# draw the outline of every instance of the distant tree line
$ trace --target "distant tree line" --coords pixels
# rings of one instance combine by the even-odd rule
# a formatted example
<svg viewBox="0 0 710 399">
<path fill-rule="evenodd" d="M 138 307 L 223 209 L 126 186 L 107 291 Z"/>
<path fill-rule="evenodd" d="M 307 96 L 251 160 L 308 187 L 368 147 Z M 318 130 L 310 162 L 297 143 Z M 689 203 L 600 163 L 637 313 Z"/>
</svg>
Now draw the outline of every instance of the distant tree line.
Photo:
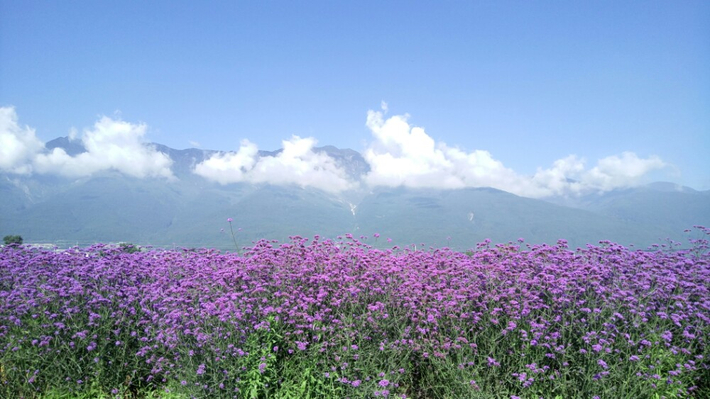
<svg viewBox="0 0 710 399">
<path fill-rule="evenodd" d="M 19 235 L 6 235 L 3 239 L 5 245 L 15 244 L 19 245 L 23 243 L 23 238 Z"/>
</svg>

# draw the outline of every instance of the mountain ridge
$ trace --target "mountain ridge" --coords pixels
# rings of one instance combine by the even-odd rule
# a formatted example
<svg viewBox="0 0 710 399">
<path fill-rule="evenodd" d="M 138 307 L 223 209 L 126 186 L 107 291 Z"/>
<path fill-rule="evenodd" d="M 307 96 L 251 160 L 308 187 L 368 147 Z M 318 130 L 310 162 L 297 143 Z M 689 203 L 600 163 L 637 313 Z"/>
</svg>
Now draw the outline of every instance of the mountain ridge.
<svg viewBox="0 0 710 399">
<path fill-rule="evenodd" d="M 0 234 L 20 234 L 29 242 L 47 242 L 68 245 L 126 241 L 144 245 L 191 247 L 204 246 L 227 250 L 234 249 L 226 218 L 233 218 L 238 242 L 242 247 L 263 238 L 284 241 L 294 235 L 336 238 L 349 232 L 374 246 L 409 245 L 443 247 L 465 250 L 486 239 L 496 242 L 514 242 L 520 237 L 531 243 L 553 243 L 565 238 L 572 248 L 607 240 L 643 248 L 669 239 L 685 243 L 689 235 L 683 232 L 694 225 L 710 225 L 710 191 L 698 191 L 666 182 L 570 198 L 554 197 L 543 200 L 522 197 L 492 188 L 433 189 L 397 187 L 366 187 L 339 193 L 331 193 L 310 187 L 243 182 L 222 184 L 209 181 L 194 173 L 195 165 L 220 152 L 193 148 L 178 150 L 153 142 L 152 147 L 170 157 L 175 180 L 130 177 L 115 171 L 103 171 L 89 177 L 69 178 L 45 175 L 23 176 L 0 174 Z M 363 177 L 369 170 L 368 164 L 357 151 L 325 146 L 312 149 L 327 154 L 351 177 Z M 47 152 L 60 147 L 69 155 L 83 152 L 83 146 L 64 137 L 46 143 Z M 259 157 L 278 156 L 282 150 L 258 152 Z"/>
</svg>

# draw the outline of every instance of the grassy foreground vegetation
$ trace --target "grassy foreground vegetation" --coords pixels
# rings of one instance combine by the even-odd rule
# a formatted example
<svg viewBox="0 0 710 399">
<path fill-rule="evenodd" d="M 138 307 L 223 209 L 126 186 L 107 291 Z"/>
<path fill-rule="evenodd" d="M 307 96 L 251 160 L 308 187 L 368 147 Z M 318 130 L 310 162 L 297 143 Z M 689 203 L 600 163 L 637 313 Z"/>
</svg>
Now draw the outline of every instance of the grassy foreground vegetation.
<svg viewBox="0 0 710 399">
<path fill-rule="evenodd" d="M 258 398 L 657 398 L 710 397 L 710 257 L 706 238 L 710 230 L 698 227 L 699 237 L 691 250 L 635 251 L 610 242 L 571 251 L 563 240 L 554 245 L 492 245 L 485 241 L 466 254 L 444 248 L 419 251 L 409 248 L 375 249 L 349 236 L 337 241 L 295 237 L 287 244 L 263 241 L 237 255 L 208 249 L 136 251 L 103 245 L 56 251 L 14 245 L 0 249 L 0 398 L 187 398 L 191 397 Z"/>
</svg>

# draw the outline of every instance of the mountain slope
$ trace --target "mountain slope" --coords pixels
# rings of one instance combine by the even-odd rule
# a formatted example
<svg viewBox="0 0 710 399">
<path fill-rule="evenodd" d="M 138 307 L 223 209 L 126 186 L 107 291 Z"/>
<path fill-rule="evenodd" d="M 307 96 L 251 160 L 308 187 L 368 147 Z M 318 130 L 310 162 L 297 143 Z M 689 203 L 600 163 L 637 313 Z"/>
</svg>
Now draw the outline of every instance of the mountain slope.
<svg viewBox="0 0 710 399">
<path fill-rule="evenodd" d="M 360 231 L 369 236 L 376 232 L 389 237 L 416 238 L 420 240 L 404 244 L 448 245 L 458 248 L 469 248 L 487 238 L 495 242 L 508 242 L 522 238 L 531 243 L 554 243 L 560 239 L 568 239 L 570 247 L 580 247 L 588 243 L 597 243 L 601 240 L 611 239 L 624 244 L 649 245 L 663 239 L 664 232 L 657 229 L 638 229 L 636 225 L 588 211 L 569 208 L 537 200 L 519 197 L 502 191 L 485 189 L 438 190 L 414 190 L 408 189 L 380 190 L 365 199 L 357 208 Z"/>
<path fill-rule="evenodd" d="M 684 230 L 696 224 L 710 225 L 710 193 L 661 184 L 572 198 L 552 198 L 545 201 L 525 198 L 490 188 L 447 190 L 392 188 L 364 189 L 337 194 L 291 185 L 280 186 L 242 183 L 219 185 L 194 174 L 193 167 L 218 152 L 198 149 L 175 150 L 158 144 L 151 145 L 171 157 L 175 180 L 131 178 L 116 172 L 101 172 L 89 178 L 71 179 L 46 175 L 21 176 L 0 174 L 0 235 L 19 234 L 28 242 L 49 242 L 63 246 L 122 241 L 146 245 L 235 249 L 226 219 L 232 217 L 238 245 L 243 246 L 262 238 L 284 241 L 293 235 L 334 237 L 347 233 L 366 239 L 369 244 L 382 247 L 395 245 L 446 246 L 465 251 L 487 238 L 495 242 L 515 241 L 520 237 L 529 243 L 553 243 L 565 238 L 573 248 L 608 240 L 641 248 L 670 239 L 685 242 Z M 327 146 L 316 149 L 329 155 L 350 177 L 359 179 L 369 171 L 369 166 L 358 152 Z M 73 155 L 84 149 L 64 137 L 47 143 L 47 149 L 62 148 Z M 281 151 L 263 152 L 259 156 L 277 156 Z"/>
<path fill-rule="evenodd" d="M 593 212 L 643 230 L 656 231 L 658 235 L 678 240 L 683 238 L 678 233 L 695 225 L 710 226 L 710 191 L 703 192 L 669 183 L 659 182 L 640 187 L 613 191 L 601 194 L 591 194 L 575 199 L 564 202 L 568 206 Z"/>
</svg>

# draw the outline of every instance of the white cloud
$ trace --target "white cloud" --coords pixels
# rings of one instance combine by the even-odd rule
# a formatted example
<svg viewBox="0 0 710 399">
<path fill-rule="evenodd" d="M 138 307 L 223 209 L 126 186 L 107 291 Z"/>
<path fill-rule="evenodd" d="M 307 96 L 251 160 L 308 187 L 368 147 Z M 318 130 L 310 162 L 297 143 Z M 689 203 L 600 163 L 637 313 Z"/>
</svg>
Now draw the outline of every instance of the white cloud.
<svg viewBox="0 0 710 399">
<path fill-rule="evenodd" d="M 656 156 L 652 156 L 648 158 L 641 158 L 632 152 L 623 152 L 620 156 L 614 155 L 598 160 L 596 166 L 589 170 L 585 170 L 584 161 L 572 155 L 554 162 L 553 167 L 549 169 L 538 169 L 537 173 L 532 177 L 533 191 L 524 193 L 531 197 L 542 197 L 554 195 L 572 195 L 593 192 L 602 192 L 620 188 L 636 186 L 644 182 L 644 178 L 652 171 L 663 169 L 669 166 Z"/>
<path fill-rule="evenodd" d="M 584 160 L 574 155 L 570 155 L 565 158 L 555 161 L 551 169 L 545 169 L 539 168 L 530 180 L 527 195 L 531 197 L 542 197 L 556 195 L 561 195 L 576 194 L 585 191 L 585 185 L 579 180 L 584 170 Z"/>
<path fill-rule="evenodd" d="M 370 185 L 444 188 L 449 189 L 468 187 L 498 187 L 508 191 L 518 183 L 519 177 L 499 161 L 495 160 L 489 152 L 480 150 L 467 153 L 457 148 L 448 147 L 445 143 L 437 143 L 420 127 L 411 127 L 407 121 L 407 116 L 393 116 L 384 121 L 382 112 L 369 111 L 366 124 L 371 131 L 375 140 L 365 152 L 364 156 L 371 168 L 364 180 Z"/>
<path fill-rule="evenodd" d="M 383 100 L 380 111 L 368 111 L 366 124 L 374 138 L 363 154 L 371 170 L 363 177 L 363 183 L 370 186 L 402 186 L 424 188 L 454 189 L 468 187 L 492 187 L 523 196 L 537 198 L 555 195 L 573 195 L 633 186 L 644 182 L 651 171 L 672 168 L 656 156 L 642 158 L 630 151 L 600 159 L 590 170 L 585 167 L 585 160 L 573 155 L 555 161 L 549 169 L 540 168 L 531 176 L 518 174 L 485 150 L 466 151 L 436 141 L 421 127 L 409 125 L 407 114 L 385 118 L 388 106 Z M 69 134 L 70 140 L 80 140 L 86 151 L 73 157 L 57 147 L 49 153 L 32 128 L 19 126 L 15 108 L 0 106 L 0 171 L 15 174 L 45 173 L 73 177 L 88 176 L 101 171 L 114 170 L 137 178 L 152 177 L 175 179 L 170 169 L 172 162 L 168 156 L 143 143 L 147 128 L 145 124 L 133 124 L 104 116 L 81 134 L 73 128 Z M 295 137 L 283 141 L 283 150 L 273 156 L 259 156 L 257 146 L 244 139 L 237 152 L 220 153 L 195 166 L 194 173 L 222 184 L 240 182 L 278 184 L 291 184 L 334 192 L 358 188 L 359 182 L 353 182 L 335 160 L 324 153 L 314 151 L 316 139 Z"/>
<path fill-rule="evenodd" d="M 35 131 L 28 127 L 21 127 L 18 123 L 18 118 L 14 107 L 0 107 L 0 171 L 18 174 L 28 174 L 32 172 L 32 160 L 36 154 L 44 149 L 44 145 L 35 135 Z"/>
<path fill-rule="evenodd" d="M 645 159 L 640 158 L 635 154 L 631 152 L 624 152 L 619 156 L 610 156 L 599 160 L 596 166 L 584 174 L 584 182 L 593 187 L 605 191 L 637 184 L 643 176 L 652 171 L 665 167 L 666 165 L 661 159 L 655 156 Z"/>
<path fill-rule="evenodd" d="M 71 157 L 62 149 L 56 148 L 48 154 L 38 154 L 35 160 L 36 170 L 41 173 L 55 173 L 66 176 L 73 177 L 88 176 L 100 171 L 109 170 L 115 170 L 130 176 L 139 178 L 150 177 L 175 178 L 170 169 L 172 162 L 167 155 L 144 144 L 142 140 L 148 127 L 144 124 L 133 124 L 119 120 L 115 120 L 108 117 L 102 117 L 92 128 L 84 131 L 80 140 L 87 151 Z"/>
<path fill-rule="evenodd" d="M 312 187 L 331 192 L 338 192 L 353 188 L 355 184 L 348 179 L 344 170 L 337 165 L 336 161 L 324 153 L 318 153 L 313 150 L 317 140 L 310 138 L 302 138 L 294 136 L 289 140 L 282 141 L 283 150 L 275 156 L 269 156 L 259 157 L 256 145 L 246 140 L 242 141 L 240 147 L 236 153 L 224 153 L 215 155 L 196 166 L 194 172 L 199 175 L 222 184 L 241 182 L 260 183 L 266 183 L 280 185 L 294 184 L 304 187 Z"/>
<path fill-rule="evenodd" d="M 242 140 L 240 147 L 236 153 L 223 153 L 217 154 L 195 166 L 194 173 L 211 180 L 216 181 L 221 184 L 225 184 L 248 181 L 247 173 L 252 170 L 258 157 L 258 150 L 257 146 L 247 140 Z"/>
<path fill-rule="evenodd" d="M 13 108 L 0 108 L 0 169 L 13 173 L 25 173 L 55 174 L 71 177 L 88 176 L 100 171 L 113 170 L 138 178 L 153 177 L 174 178 L 170 168 L 172 162 L 168 156 L 142 143 L 147 127 L 143 124 L 138 125 L 105 117 L 96 122 L 92 129 L 85 130 L 80 139 L 86 151 L 75 156 L 70 156 L 62 148 L 56 148 L 46 154 L 44 144 L 36 138 L 32 129 L 18 127 L 17 116 Z M 69 135 L 70 139 L 77 140 L 78 133 L 73 128 Z"/>
<path fill-rule="evenodd" d="M 372 169 L 365 177 L 365 182 L 372 186 L 399 186 L 450 189 L 469 187 L 492 187 L 523 196 L 537 198 L 555 195 L 571 195 L 594 191 L 604 191 L 639 184 L 647 173 L 668 166 L 656 156 L 644 159 L 631 152 L 625 152 L 619 156 L 612 156 L 599 160 L 598 164 L 590 170 L 584 169 L 584 160 L 572 155 L 555 161 L 550 169 L 539 168 L 533 176 L 521 175 L 506 167 L 487 151 L 479 150 L 467 152 L 434 140 L 420 127 L 410 126 L 407 115 L 393 116 L 385 120 L 382 112 L 368 111 L 366 126 L 371 130 L 374 140 L 365 151 L 364 156 Z"/>
</svg>

